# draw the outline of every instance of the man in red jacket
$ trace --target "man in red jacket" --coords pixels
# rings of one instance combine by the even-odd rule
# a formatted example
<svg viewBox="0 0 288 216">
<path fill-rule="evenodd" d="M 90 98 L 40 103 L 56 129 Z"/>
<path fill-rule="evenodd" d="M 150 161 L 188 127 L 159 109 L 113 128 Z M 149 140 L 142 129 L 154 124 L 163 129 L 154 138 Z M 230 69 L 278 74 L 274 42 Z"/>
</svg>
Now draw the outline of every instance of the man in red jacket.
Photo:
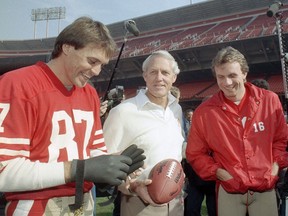
<svg viewBox="0 0 288 216">
<path fill-rule="evenodd" d="M 287 128 L 283 112 L 282 106 L 277 95 L 271 91 L 260 88 L 246 82 L 246 79 L 249 69 L 246 59 L 239 51 L 231 47 L 227 47 L 219 51 L 212 62 L 212 70 L 217 80 L 220 91 L 197 108 L 194 113 L 192 120 L 192 125 L 188 138 L 188 143 L 186 151 L 186 156 L 188 161 L 201 178 L 205 180 L 217 180 L 217 210 L 219 216 L 245 216 L 248 212 L 250 216 L 274 216 L 278 215 L 275 189 L 275 184 L 278 179 L 278 170 L 288 166 L 288 155 L 285 150 L 287 145 Z"/>
</svg>

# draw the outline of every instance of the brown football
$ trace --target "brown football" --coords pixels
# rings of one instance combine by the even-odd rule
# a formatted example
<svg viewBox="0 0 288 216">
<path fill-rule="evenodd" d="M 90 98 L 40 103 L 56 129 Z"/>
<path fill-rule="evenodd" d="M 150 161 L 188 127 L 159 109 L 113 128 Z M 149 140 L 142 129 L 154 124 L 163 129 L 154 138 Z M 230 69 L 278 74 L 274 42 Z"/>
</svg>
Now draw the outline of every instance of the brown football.
<svg viewBox="0 0 288 216">
<path fill-rule="evenodd" d="M 173 199 L 181 192 L 184 182 L 185 176 L 181 163 L 174 159 L 168 159 L 161 161 L 154 166 L 150 173 L 149 177 L 152 181 L 152 183 L 146 187 L 151 198 L 155 203 L 160 204 L 167 203 Z"/>
</svg>

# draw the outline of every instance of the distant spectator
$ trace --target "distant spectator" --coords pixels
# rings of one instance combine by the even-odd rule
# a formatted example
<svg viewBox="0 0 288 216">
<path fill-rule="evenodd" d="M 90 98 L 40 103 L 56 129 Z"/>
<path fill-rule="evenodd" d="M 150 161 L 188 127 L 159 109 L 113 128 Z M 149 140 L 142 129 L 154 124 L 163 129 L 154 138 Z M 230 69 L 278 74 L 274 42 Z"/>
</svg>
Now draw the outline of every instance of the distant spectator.
<svg viewBox="0 0 288 216">
<path fill-rule="evenodd" d="M 180 97 L 181 96 L 180 89 L 178 87 L 174 86 L 172 86 L 170 90 L 170 92 L 178 101 L 179 103 Z"/>
<path fill-rule="evenodd" d="M 264 79 L 255 79 L 251 81 L 252 84 L 258 87 L 268 90 L 270 90 L 270 86 L 268 82 Z"/>
<path fill-rule="evenodd" d="M 188 133 L 190 129 L 192 119 L 193 113 L 193 109 L 189 108 L 190 109 L 185 110 L 183 117 L 183 129 L 185 133 L 185 139 L 186 141 L 186 137 L 188 136 Z"/>
</svg>

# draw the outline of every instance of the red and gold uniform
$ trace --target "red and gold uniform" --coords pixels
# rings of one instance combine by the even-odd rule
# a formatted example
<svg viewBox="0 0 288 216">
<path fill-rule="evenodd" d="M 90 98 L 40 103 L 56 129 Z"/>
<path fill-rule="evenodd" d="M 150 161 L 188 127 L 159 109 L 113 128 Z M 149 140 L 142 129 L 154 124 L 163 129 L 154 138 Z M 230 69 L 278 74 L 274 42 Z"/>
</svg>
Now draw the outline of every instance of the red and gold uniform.
<svg viewBox="0 0 288 216">
<path fill-rule="evenodd" d="M 106 150 L 103 137 L 99 111 L 100 103 L 98 95 L 96 91 L 92 86 L 88 85 L 82 88 L 74 86 L 71 90 L 67 90 L 46 64 L 42 62 L 38 62 L 37 64 L 9 72 L 0 77 L 0 191 L 6 192 L 6 197 L 8 201 L 12 201 L 8 209 L 11 213 L 21 201 L 21 205 L 25 205 L 25 200 L 30 200 L 25 208 L 33 210 L 39 204 L 41 208 L 45 208 L 45 203 L 52 197 L 61 197 L 70 196 L 75 194 L 75 183 L 65 184 L 63 161 L 71 161 L 74 159 L 83 159 L 98 155 L 105 154 Z M 92 183 L 85 182 L 84 192 L 89 191 L 92 187 Z"/>
</svg>

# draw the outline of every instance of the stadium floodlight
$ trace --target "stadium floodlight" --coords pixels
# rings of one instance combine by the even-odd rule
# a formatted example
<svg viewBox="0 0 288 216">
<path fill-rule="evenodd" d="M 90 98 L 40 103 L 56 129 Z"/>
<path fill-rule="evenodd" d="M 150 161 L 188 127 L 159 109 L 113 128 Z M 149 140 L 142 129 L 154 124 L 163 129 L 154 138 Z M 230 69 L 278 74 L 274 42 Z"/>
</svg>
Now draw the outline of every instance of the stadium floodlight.
<svg viewBox="0 0 288 216">
<path fill-rule="evenodd" d="M 34 21 L 34 40 L 36 37 L 36 22 L 46 20 L 46 39 L 48 36 L 48 21 L 51 20 L 58 20 L 58 32 L 59 34 L 60 26 L 60 20 L 65 18 L 66 10 L 66 8 L 64 7 L 54 7 L 52 8 L 46 8 L 32 9 L 31 14 L 31 20 Z"/>
<path fill-rule="evenodd" d="M 283 5 L 283 3 L 279 1 L 275 1 L 274 3 L 269 6 L 267 13 L 266 13 L 268 17 L 277 16 L 280 9 Z"/>
<path fill-rule="evenodd" d="M 288 63 L 288 53 L 284 53 L 284 57 L 283 55 L 284 61 Z"/>
<path fill-rule="evenodd" d="M 284 22 L 283 11 L 280 11 L 280 8 L 284 5 L 280 1 L 276 1 L 276 2 L 269 6 L 267 13 L 268 18 L 269 17 L 274 17 L 275 19 L 277 32 L 279 44 L 282 72 L 284 89 L 285 97 L 286 108 L 288 111 L 288 64 L 287 57 L 288 59 L 287 52 L 287 42 L 284 37 L 282 33 L 283 33 L 283 25 L 282 25 Z"/>
</svg>

